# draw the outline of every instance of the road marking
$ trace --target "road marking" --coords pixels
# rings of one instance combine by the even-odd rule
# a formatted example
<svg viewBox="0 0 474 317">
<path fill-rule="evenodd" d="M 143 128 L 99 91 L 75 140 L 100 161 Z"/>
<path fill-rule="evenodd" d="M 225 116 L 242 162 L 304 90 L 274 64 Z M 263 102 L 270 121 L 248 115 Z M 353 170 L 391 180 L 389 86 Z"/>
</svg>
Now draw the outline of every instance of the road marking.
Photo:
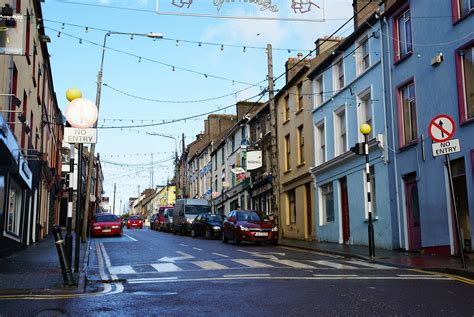
<svg viewBox="0 0 474 317">
<path fill-rule="evenodd" d="M 214 255 L 219 256 L 224 258 L 228 258 L 229 256 L 218 253 L 211 253 Z"/>
<path fill-rule="evenodd" d="M 308 269 L 315 269 L 315 267 L 302 263 L 290 260 L 275 259 L 271 259 L 271 261 L 277 263 L 281 264 L 295 268 Z"/>
<path fill-rule="evenodd" d="M 159 272 L 161 273 L 170 272 L 182 271 L 182 269 L 172 263 L 160 263 L 158 264 L 151 264 L 151 266 Z"/>
<path fill-rule="evenodd" d="M 314 277 L 356 277 L 359 275 L 351 274 L 313 274 Z"/>
<path fill-rule="evenodd" d="M 121 266 L 114 266 L 108 267 L 110 274 L 115 274 L 113 275 L 120 274 L 136 274 L 137 272 L 129 265 L 125 265 Z"/>
<path fill-rule="evenodd" d="M 322 260 L 314 260 L 309 262 L 317 263 L 316 264 L 330 267 L 338 269 L 358 269 L 355 267 L 351 266 L 333 262 Z"/>
<path fill-rule="evenodd" d="M 163 278 L 147 278 L 135 279 L 131 279 L 127 280 L 127 283 L 131 284 L 150 283 L 157 283 L 162 282 L 177 281 L 178 279 L 178 277 L 165 277 Z"/>
<path fill-rule="evenodd" d="M 306 250 L 294 248 L 282 246 L 278 246 L 278 248 L 304 253 L 315 254 L 327 257 L 334 258 L 343 258 L 343 256 L 336 255 L 324 253 L 322 252 Z"/>
<path fill-rule="evenodd" d="M 409 269 L 409 271 L 417 272 L 426 274 L 430 274 L 434 276 L 441 276 L 449 278 L 466 284 L 473 285 L 474 285 L 474 280 L 472 279 L 467 278 L 451 274 L 439 272 L 440 273 L 437 272 L 427 271 L 419 269 Z"/>
<path fill-rule="evenodd" d="M 136 241 L 134 242 L 138 241 L 138 240 L 134 238 L 127 234 L 123 234 L 133 241 Z"/>
<path fill-rule="evenodd" d="M 185 260 L 192 259 L 195 257 L 193 256 L 188 254 L 180 251 L 174 251 L 177 253 L 183 255 L 180 257 L 163 257 L 159 259 L 158 260 L 158 261 L 167 262 L 174 262 L 178 260 Z"/>
<path fill-rule="evenodd" d="M 221 264 L 217 263 L 213 261 L 193 261 L 192 263 L 206 270 L 212 270 L 227 269 L 229 268 Z"/>
<path fill-rule="evenodd" d="M 380 269 L 395 269 L 395 267 L 391 267 L 389 266 L 372 263 L 365 262 L 357 260 L 348 260 L 344 262 L 346 262 L 354 264 L 371 268 Z"/>
<path fill-rule="evenodd" d="M 187 246 L 189 245 L 184 244 L 180 244 L 180 246 L 188 247 Z"/>
<path fill-rule="evenodd" d="M 236 250 L 242 252 L 249 254 L 250 254 L 256 257 L 261 257 L 267 259 L 275 260 L 279 259 L 274 255 L 278 255 L 282 257 L 285 256 L 285 253 L 273 252 L 253 252 L 240 249 Z"/>
<path fill-rule="evenodd" d="M 236 276 L 219 277 L 176 279 L 151 279 L 129 280 L 126 282 L 133 284 L 157 283 L 180 282 L 224 281 L 241 280 L 314 280 L 312 281 L 321 280 L 425 280 L 448 281 L 452 281 L 453 279 L 446 277 L 438 277 L 434 276 L 422 277 L 409 277 L 387 276 L 329 276 L 324 276 L 301 277 L 291 276 L 242 276 L 234 277 Z"/>
<path fill-rule="evenodd" d="M 105 248 L 103 244 L 104 243 L 99 243 L 99 247 L 102 251 L 102 252 L 105 262 L 106 267 L 110 267 L 112 266 L 111 263 L 110 259 L 105 250 Z"/>
<path fill-rule="evenodd" d="M 202 251 L 204 250 L 196 247 L 193 247 L 194 250 Z"/>
<path fill-rule="evenodd" d="M 237 277 L 235 278 L 240 277 L 267 277 L 271 275 L 269 274 L 239 274 L 241 275 L 237 274 L 233 274 L 235 275 L 223 275 L 223 277 Z"/>
<path fill-rule="evenodd" d="M 257 268 L 274 267 L 272 265 L 260 262 L 250 259 L 234 259 L 231 261 L 253 268 Z"/>
</svg>

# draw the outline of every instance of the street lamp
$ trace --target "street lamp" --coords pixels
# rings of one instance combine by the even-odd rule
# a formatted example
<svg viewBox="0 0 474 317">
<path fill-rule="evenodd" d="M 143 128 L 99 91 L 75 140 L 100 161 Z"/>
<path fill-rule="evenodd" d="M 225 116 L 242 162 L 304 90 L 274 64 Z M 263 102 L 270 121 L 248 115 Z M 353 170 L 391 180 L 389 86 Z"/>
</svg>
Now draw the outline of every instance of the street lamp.
<svg viewBox="0 0 474 317">
<path fill-rule="evenodd" d="M 158 136 L 159 136 L 172 139 L 175 141 L 175 158 L 174 162 L 175 166 L 175 189 L 176 191 L 177 181 L 177 169 L 178 153 L 178 149 L 177 142 L 178 144 L 177 138 L 172 136 L 173 135 L 169 135 L 157 133 L 153 133 L 147 132 L 147 135 Z"/>
<path fill-rule="evenodd" d="M 369 151 L 368 138 L 371 131 L 371 127 L 368 123 L 363 123 L 360 128 L 360 132 L 364 135 L 364 150 L 365 158 L 366 180 L 367 203 L 368 215 L 368 221 L 369 219 L 368 227 L 368 231 L 369 253 L 370 258 L 372 261 L 375 255 L 374 236 L 374 232 L 372 220 L 372 203 L 370 177 Z"/>
<path fill-rule="evenodd" d="M 163 34 L 150 32 L 151 33 L 136 33 L 122 32 L 108 31 L 104 36 L 103 44 L 102 49 L 101 61 L 97 77 L 97 87 L 96 102 L 95 102 L 98 111 L 100 106 L 103 71 L 104 60 L 106 48 L 106 44 L 107 38 L 111 35 L 129 35 L 133 40 L 133 36 L 137 36 L 146 37 L 154 39 L 159 39 L 163 38 Z M 89 154 L 89 162 L 88 171 L 86 177 L 86 197 L 82 230 L 82 237 L 85 241 L 87 233 L 87 224 L 89 212 L 90 198 L 91 177 L 93 170 L 94 155 L 95 149 L 95 144 L 91 144 Z"/>
</svg>

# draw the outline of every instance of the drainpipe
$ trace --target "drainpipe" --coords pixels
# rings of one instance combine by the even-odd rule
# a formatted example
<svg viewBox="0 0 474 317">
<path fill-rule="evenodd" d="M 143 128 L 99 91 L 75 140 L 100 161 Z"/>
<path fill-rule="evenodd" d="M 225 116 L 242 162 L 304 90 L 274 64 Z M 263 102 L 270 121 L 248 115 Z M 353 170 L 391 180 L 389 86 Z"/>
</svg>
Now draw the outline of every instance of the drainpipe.
<svg viewBox="0 0 474 317">
<path fill-rule="evenodd" d="M 403 244 L 402 241 L 402 231 L 401 220 L 400 203 L 400 199 L 398 179 L 398 170 L 397 157 L 395 151 L 395 129 L 393 99 L 393 95 L 392 68 L 392 59 L 390 43 L 388 34 L 385 38 L 387 44 L 388 62 L 389 72 L 388 76 L 389 80 L 390 102 L 391 122 L 391 130 L 392 144 L 394 148 L 393 159 L 395 175 L 395 182 L 396 204 L 398 222 L 399 240 L 399 247 L 401 248 Z M 384 17 L 381 26 L 381 31 L 382 39 L 381 43 L 383 49 L 383 38 L 384 34 L 383 29 L 383 25 L 387 26 L 387 32 L 389 32 L 388 25 L 386 17 Z M 381 53 L 382 57 L 384 51 L 382 48 Z M 388 141 L 387 143 L 387 150 L 388 148 Z M 384 98 L 385 101 L 385 95 Z"/>
</svg>

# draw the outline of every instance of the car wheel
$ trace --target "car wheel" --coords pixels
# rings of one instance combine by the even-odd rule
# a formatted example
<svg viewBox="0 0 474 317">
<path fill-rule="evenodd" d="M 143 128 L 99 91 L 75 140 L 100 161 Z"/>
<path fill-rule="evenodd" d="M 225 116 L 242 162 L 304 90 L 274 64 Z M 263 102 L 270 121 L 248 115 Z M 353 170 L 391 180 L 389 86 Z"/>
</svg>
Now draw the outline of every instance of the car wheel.
<svg viewBox="0 0 474 317">
<path fill-rule="evenodd" d="M 240 245 L 241 243 L 241 239 L 237 237 L 236 233 L 234 231 L 234 240 L 236 245 Z"/>
<path fill-rule="evenodd" d="M 206 239 L 211 239 L 211 234 L 209 229 L 206 229 L 205 234 Z"/>
<path fill-rule="evenodd" d="M 172 232 L 175 236 L 177 234 L 176 229 L 173 225 Z"/>
<path fill-rule="evenodd" d="M 222 242 L 226 244 L 228 243 L 228 238 L 224 235 L 226 234 L 222 233 Z"/>
<path fill-rule="evenodd" d="M 185 233 L 184 226 L 182 226 L 180 231 L 180 235 L 183 236 L 185 236 Z"/>
<path fill-rule="evenodd" d="M 196 238 L 196 233 L 194 229 L 192 229 L 191 232 L 191 236 L 192 238 Z"/>
</svg>

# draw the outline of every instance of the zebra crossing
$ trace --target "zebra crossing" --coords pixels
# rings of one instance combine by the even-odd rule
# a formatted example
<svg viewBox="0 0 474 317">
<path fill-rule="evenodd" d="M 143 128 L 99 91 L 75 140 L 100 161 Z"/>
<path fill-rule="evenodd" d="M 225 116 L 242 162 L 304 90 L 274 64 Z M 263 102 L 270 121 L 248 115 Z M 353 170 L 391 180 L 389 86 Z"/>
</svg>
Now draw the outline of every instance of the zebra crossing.
<svg viewBox="0 0 474 317">
<path fill-rule="evenodd" d="M 240 269 L 249 268 L 260 269 L 264 268 L 268 269 L 275 268 L 300 269 L 312 269 L 316 270 L 321 269 L 360 270 L 369 269 L 384 270 L 395 269 L 395 267 L 361 261 L 362 260 L 335 260 L 331 261 L 325 260 L 300 260 L 278 259 L 257 259 L 240 258 L 236 259 L 225 259 L 213 261 L 209 260 L 184 261 L 175 263 L 168 262 L 145 264 L 108 266 L 109 274 L 120 275 L 126 275 L 148 273 L 167 273 L 191 271 L 201 271 Z"/>
</svg>

